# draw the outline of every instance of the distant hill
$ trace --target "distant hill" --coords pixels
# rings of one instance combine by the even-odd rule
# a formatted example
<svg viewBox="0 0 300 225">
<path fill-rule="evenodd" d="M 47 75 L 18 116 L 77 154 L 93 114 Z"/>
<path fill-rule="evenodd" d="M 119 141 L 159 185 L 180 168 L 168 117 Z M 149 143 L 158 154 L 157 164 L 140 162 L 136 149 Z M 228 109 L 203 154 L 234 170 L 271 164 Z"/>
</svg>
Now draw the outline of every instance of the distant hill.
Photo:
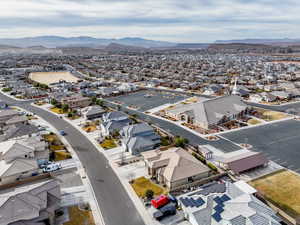
<svg viewBox="0 0 300 225">
<path fill-rule="evenodd" d="M 195 49 L 203 49 L 208 47 L 209 45 L 210 44 L 202 43 L 179 43 L 181 44 L 177 44 L 176 47 L 179 48 Z"/>
<path fill-rule="evenodd" d="M 49 48 L 64 47 L 91 47 L 96 48 L 99 46 L 108 45 L 112 43 L 115 43 L 123 45 L 130 45 L 134 46 L 150 48 L 155 47 L 168 47 L 175 46 L 176 43 L 143 39 L 144 38 L 129 37 L 118 39 L 111 39 L 95 38 L 86 36 L 74 37 L 47 36 L 39 36 L 37 37 L 31 37 L 11 39 L 9 38 L 4 38 L 0 39 L 0 45 L 7 45 L 19 47 L 42 46 Z"/>
<path fill-rule="evenodd" d="M 215 43 L 220 44 L 225 44 L 238 43 L 255 44 L 260 44 L 277 45 L 287 45 L 291 44 L 300 43 L 300 39 L 293 39 L 285 38 L 283 39 L 246 39 L 228 40 L 219 40 L 215 41 Z"/>
<path fill-rule="evenodd" d="M 105 50 L 110 51 L 132 51 L 136 52 L 139 51 L 143 51 L 147 50 L 147 48 L 134 46 L 128 45 L 123 45 L 116 43 L 112 43 L 105 47 Z"/>
</svg>

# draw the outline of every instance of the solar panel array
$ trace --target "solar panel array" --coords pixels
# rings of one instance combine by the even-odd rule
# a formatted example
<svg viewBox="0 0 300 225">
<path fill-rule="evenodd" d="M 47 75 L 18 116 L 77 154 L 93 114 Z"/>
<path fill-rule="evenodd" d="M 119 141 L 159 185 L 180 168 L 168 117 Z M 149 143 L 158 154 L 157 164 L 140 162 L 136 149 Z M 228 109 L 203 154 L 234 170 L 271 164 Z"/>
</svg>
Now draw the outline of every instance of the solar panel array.
<svg viewBox="0 0 300 225">
<path fill-rule="evenodd" d="M 183 197 L 179 198 L 179 199 L 185 207 L 197 207 L 197 208 L 201 206 L 206 202 L 200 197 L 196 199 L 184 197 Z"/>
<path fill-rule="evenodd" d="M 221 214 L 224 210 L 224 202 L 229 201 L 231 199 L 228 195 L 224 194 L 220 197 L 218 196 L 213 199 L 217 204 L 214 208 L 215 211 L 213 215 L 212 216 L 215 220 L 216 222 L 220 222 L 222 219 Z"/>
</svg>

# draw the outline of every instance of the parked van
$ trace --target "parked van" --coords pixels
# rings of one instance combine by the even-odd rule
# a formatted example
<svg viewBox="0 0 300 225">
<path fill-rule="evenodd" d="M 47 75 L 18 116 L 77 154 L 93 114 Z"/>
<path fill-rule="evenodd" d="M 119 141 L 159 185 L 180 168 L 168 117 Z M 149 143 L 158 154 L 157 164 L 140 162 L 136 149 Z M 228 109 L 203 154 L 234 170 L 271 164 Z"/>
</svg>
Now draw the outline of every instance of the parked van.
<svg viewBox="0 0 300 225">
<path fill-rule="evenodd" d="M 43 172 L 46 173 L 47 173 L 51 172 L 56 171 L 62 168 L 61 166 L 62 165 L 58 163 L 55 163 L 47 165 L 44 169 L 43 167 Z"/>
</svg>

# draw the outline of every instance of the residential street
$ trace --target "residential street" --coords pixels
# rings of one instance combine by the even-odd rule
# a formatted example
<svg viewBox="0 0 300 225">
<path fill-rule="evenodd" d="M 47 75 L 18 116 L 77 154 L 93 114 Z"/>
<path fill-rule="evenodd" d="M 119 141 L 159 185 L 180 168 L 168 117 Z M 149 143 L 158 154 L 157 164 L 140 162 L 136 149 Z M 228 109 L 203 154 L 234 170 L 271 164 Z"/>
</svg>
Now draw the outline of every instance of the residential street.
<svg viewBox="0 0 300 225">
<path fill-rule="evenodd" d="M 105 225 L 143 225 L 144 223 L 141 217 L 138 213 L 133 203 L 114 172 L 103 154 L 99 152 L 93 144 L 75 128 L 65 121 L 46 111 L 30 105 L 31 101 L 17 101 L 6 96 L 0 93 L 0 99 L 6 102 L 10 105 L 14 105 L 36 114 L 54 126 L 58 130 L 64 130 L 67 134 L 65 137 L 72 146 L 85 168 L 96 196 L 97 200 L 105 221 Z"/>
</svg>

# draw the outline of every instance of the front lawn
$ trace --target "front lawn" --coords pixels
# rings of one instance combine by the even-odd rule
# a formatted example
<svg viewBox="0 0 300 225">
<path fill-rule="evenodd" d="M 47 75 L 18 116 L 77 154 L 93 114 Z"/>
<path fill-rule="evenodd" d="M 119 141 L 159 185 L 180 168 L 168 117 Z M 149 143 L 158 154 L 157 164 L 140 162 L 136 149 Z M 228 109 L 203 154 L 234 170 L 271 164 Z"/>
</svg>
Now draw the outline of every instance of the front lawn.
<svg viewBox="0 0 300 225">
<path fill-rule="evenodd" d="M 94 219 L 92 214 L 91 210 L 82 210 L 77 207 L 79 206 L 71 206 L 73 207 L 69 207 L 68 212 L 69 210 L 69 215 L 70 221 L 63 224 L 64 225 L 95 225 Z"/>
<path fill-rule="evenodd" d="M 111 149 L 117 147 L 117 144 L 116 144 L 114 139 L 104 139 L 102 143 L 100 144 L 102 148 L 107 149 Z"/>
<path fill-rule="evenodd" d="M 140 177 L 134 180 L 133 181 L 131 185 L 136 193 L 139 197 L 145 197 L 145 193 L 147 190 L 151 190 L 154 192 L 154 196 L 158 196 L 164 193 L 165 191 L 163 188 L 158 185 L 155 184 L 148 179 L 144 177 Z"/>
<path fill-rule="evenodd" d="M 94 132 L 96 129 L 97 131 L 97 129 L 96 125 L 90 125 L 82 128 L 85 132 L 89 133 L 90 132 Z"/>
<path fill-rule="evenodd" d="M 55 158 L 54 161 L 59 161 L 69 159 L 73 158 L 72 157 L 70 153 L 65 151 L 55 151 L 54 154 L 55 154 Z"/>
<path fill-rule="evenodd" d="M 65 113 L 62 109 L 55 107 L 54 107 L 50 109 L 51 111 L 57 114 L 64 114 Z"/>
</svg>

